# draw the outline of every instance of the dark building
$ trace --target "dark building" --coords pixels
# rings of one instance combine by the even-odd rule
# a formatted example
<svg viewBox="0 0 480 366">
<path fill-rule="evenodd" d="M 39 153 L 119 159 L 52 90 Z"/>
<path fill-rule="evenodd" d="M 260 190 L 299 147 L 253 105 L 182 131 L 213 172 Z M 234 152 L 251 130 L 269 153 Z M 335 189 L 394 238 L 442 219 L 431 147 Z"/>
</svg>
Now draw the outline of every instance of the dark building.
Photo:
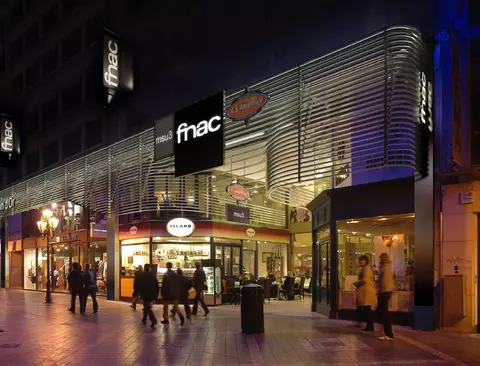
<svg viewBox="0 0 480 366">
<path fill-rule="evenodd" d="M 377 5 L 376 1 L 344 1 L 341 6 L 335 1 L 303 1 L 301 6 L 292 7 L 290 2 L 266 1 L 256 5 L 254 11 L 219 1 L 179 3 L 175 1 L 160 2 L 143 0 L 99 1 L 53 0 L 38 2 L 26 0 L 4 1 L 0 8 L 0 107 L 22 124 L 22 159 L 1 174 L 0 187 L 7 186 L 95 149 L 151 127 L 155 119 L 221 90 L 234 90 L 277 73 L 346 44 L 383 27 L 394 24 L 413 24 L 428 36 L 433 35 L 432 1 Z M 109 106 L 101 80 L 103 27 L 107 27 L 120 35 L 133 54 L 135 78 L 134 92 L 117 95 Z"/>
</svg>

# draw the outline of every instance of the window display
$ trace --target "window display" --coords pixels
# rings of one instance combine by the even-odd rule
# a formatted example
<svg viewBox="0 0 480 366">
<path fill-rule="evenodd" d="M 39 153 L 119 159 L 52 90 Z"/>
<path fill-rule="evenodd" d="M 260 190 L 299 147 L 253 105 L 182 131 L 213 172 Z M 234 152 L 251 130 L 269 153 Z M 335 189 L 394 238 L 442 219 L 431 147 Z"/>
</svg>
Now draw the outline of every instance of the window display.
<svg viewBox="0 0 480 366">
<path fill-rule="evenodd" d="M 24 289 L 31 290 L 36 290 L 37 278 L 37 266 L 36 249 L 25 249 L 24 252 L 24 259 L 23 257 L 24 263 Z"/>
<path fill-rule="evenodd" d="M 122 242 L 121 253 L 122 262 L 121 275 L 125 277 L 134 277 L 139 265 L 143 266 L 148 263 L 150 263 L 150 244 L 143 244 L 123 245 L 125 241 Z"/>
<path fill-rule="evenodd" d="M 192 277 L 195 270 L 195 262 L 211 258 L 210 257 L 210 243 L 184 243 L 186 244 L 179 243 L 153 242 L 152 264 L 157 264 L 157 275 L 160 282 L 162 281 L 163 273 L 166 273 L 166 262 L 172 262 L 174 269 L 179 268 L 184 269 L 185 276 Z"/>
<path fill-rule="evenodd" d="M 45 248 L 38 248 L 37 251 L 37 273 L 36 277 L 37 283 L 37 290 L 41 290 L 45 291 L 46 290 L 46 286 L 47 262 L 47 249 Z"/>
<path fill-rule="evenodd" d="M 106 242 L 94 242 L 89 245 L 88 257 L 88 261 L 92 266 L 95 270 L 97 274 L 97 286 L 99 290 L 99 294 L 106 295 L 107 271 L 107 251 Z"/>
<path fill-rule="evenodd" d="M 53 245 L 52 248 L 52 286 L 52 291 L 60 291 L 67 292 L 69 291 L 67 278 L 70 271 L 69 244 L 62 244 L 60 245 Z"/>
<path fill-rule="evenodd" d="M 355 288 L 354 283 L 358 278 L 359 269 L 358 264 L 358 259 L 362 254 L 368 257 L 376 278 L 378 274 L 378 262 L 381 254 L 386 253 L 391 257 L 396 290 L 393 295 L 391 305 L 393 311 L 411 311 L 412 303 L 397 300 L 400 296 L 405 299 L 405 292 L 412 292 L 414 281 L 414 225 L 413 214 L 382 217 L 378 217 L 350 220 L 337 221 L 338 233 L 338 277 L 340 293 L 340 307 L 354 307 Z"/>
</svg>

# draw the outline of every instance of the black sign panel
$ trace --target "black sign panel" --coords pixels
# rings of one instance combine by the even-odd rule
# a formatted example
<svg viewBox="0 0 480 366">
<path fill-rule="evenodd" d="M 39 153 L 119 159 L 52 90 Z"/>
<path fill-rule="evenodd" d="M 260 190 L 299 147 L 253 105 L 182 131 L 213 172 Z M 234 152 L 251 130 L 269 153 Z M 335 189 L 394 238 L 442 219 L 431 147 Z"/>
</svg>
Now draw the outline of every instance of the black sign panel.
<svg viewBox="0 0 480 366">
<path fill-rule="evenodd" d="M 158 120 L 155 123 L 155 143 L 154 154 L 155 160 L 162 159 L 174 155 L 174 135 L 175 137 L 174 128 L 174 116 L 173 114 Z"/>
<path fill-rule="evenodd" d="M 175 113 L 175 176 L 178 177 L 208 169 L 214 168 L 224 164 L 224 93 L 222 92 L 181 110 Z"/>
<path fill-rule="evenodd" d="M 225 207 L 226 213 L 226 217 L 227 221 L 235 222 L 240 223 L 246 224 L 250 224 L 250 209 L 246 207 L 235 205 L 226 204 Z"/>
<path fill-rule="evenodd" d="M 4 164 L 8 163 L 20 154 L 20 139 L 19 132 L 11 118 L 2 114 L 0 117 L 0 162 Z"/>
<path fill-rule="evenodd" d="M 105 30 L 104 38 L 103 61 L 103 83 L 106 88 L 113 90 L 118 90 L 120 87 L 121 62 L 119 37 L 109 31 Z"/>
</svg>

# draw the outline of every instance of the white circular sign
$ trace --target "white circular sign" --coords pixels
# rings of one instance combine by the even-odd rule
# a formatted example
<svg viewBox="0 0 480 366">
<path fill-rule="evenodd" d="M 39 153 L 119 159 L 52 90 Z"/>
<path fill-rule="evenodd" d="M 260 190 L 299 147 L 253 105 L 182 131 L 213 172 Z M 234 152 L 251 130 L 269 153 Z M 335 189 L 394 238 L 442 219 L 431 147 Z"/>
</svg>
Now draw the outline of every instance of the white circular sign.
<svg viewBox="0 0 480 366">
<path fill-rule="evenodd" d="M 180 237 L 184 237 L 189 236 L 193 233 L 195 229 L 195 225 L 191 220 L 184 218 L 177 218 L 170 220 L 167 224 L 166 229 L 169 234 L 173 236 Z"/>
<path fill-rule="evenodd" d="M 129 231 L 131 235 L 135 235 L 138 231 L 138 228 L 136 226 L 132 226 Z"/>
<path fill-rule="evenodd" d="M 256 233 L 254 229 L 252 228 L 248 228 L 246 231 L 247 236 L 249 237 L 253 237 L 255 234 Z"/>
</svg>

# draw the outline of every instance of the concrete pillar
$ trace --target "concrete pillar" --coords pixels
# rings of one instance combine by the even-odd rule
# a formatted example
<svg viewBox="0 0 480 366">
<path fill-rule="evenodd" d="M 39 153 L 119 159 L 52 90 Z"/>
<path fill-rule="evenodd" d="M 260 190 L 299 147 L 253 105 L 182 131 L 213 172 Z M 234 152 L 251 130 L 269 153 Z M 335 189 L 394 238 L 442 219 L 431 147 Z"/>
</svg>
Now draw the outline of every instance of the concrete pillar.
<svg viewBox="0 0 480 366">
<path fill-rule="evenodd" d="M 120 270 L 121 266 L 120 261 L 120 246 L 118 238 L 118 216 L 115 214 L 111 214 L 107 219 L 107 285 L 107 300 L 120 300 Z"/>
</svg>

